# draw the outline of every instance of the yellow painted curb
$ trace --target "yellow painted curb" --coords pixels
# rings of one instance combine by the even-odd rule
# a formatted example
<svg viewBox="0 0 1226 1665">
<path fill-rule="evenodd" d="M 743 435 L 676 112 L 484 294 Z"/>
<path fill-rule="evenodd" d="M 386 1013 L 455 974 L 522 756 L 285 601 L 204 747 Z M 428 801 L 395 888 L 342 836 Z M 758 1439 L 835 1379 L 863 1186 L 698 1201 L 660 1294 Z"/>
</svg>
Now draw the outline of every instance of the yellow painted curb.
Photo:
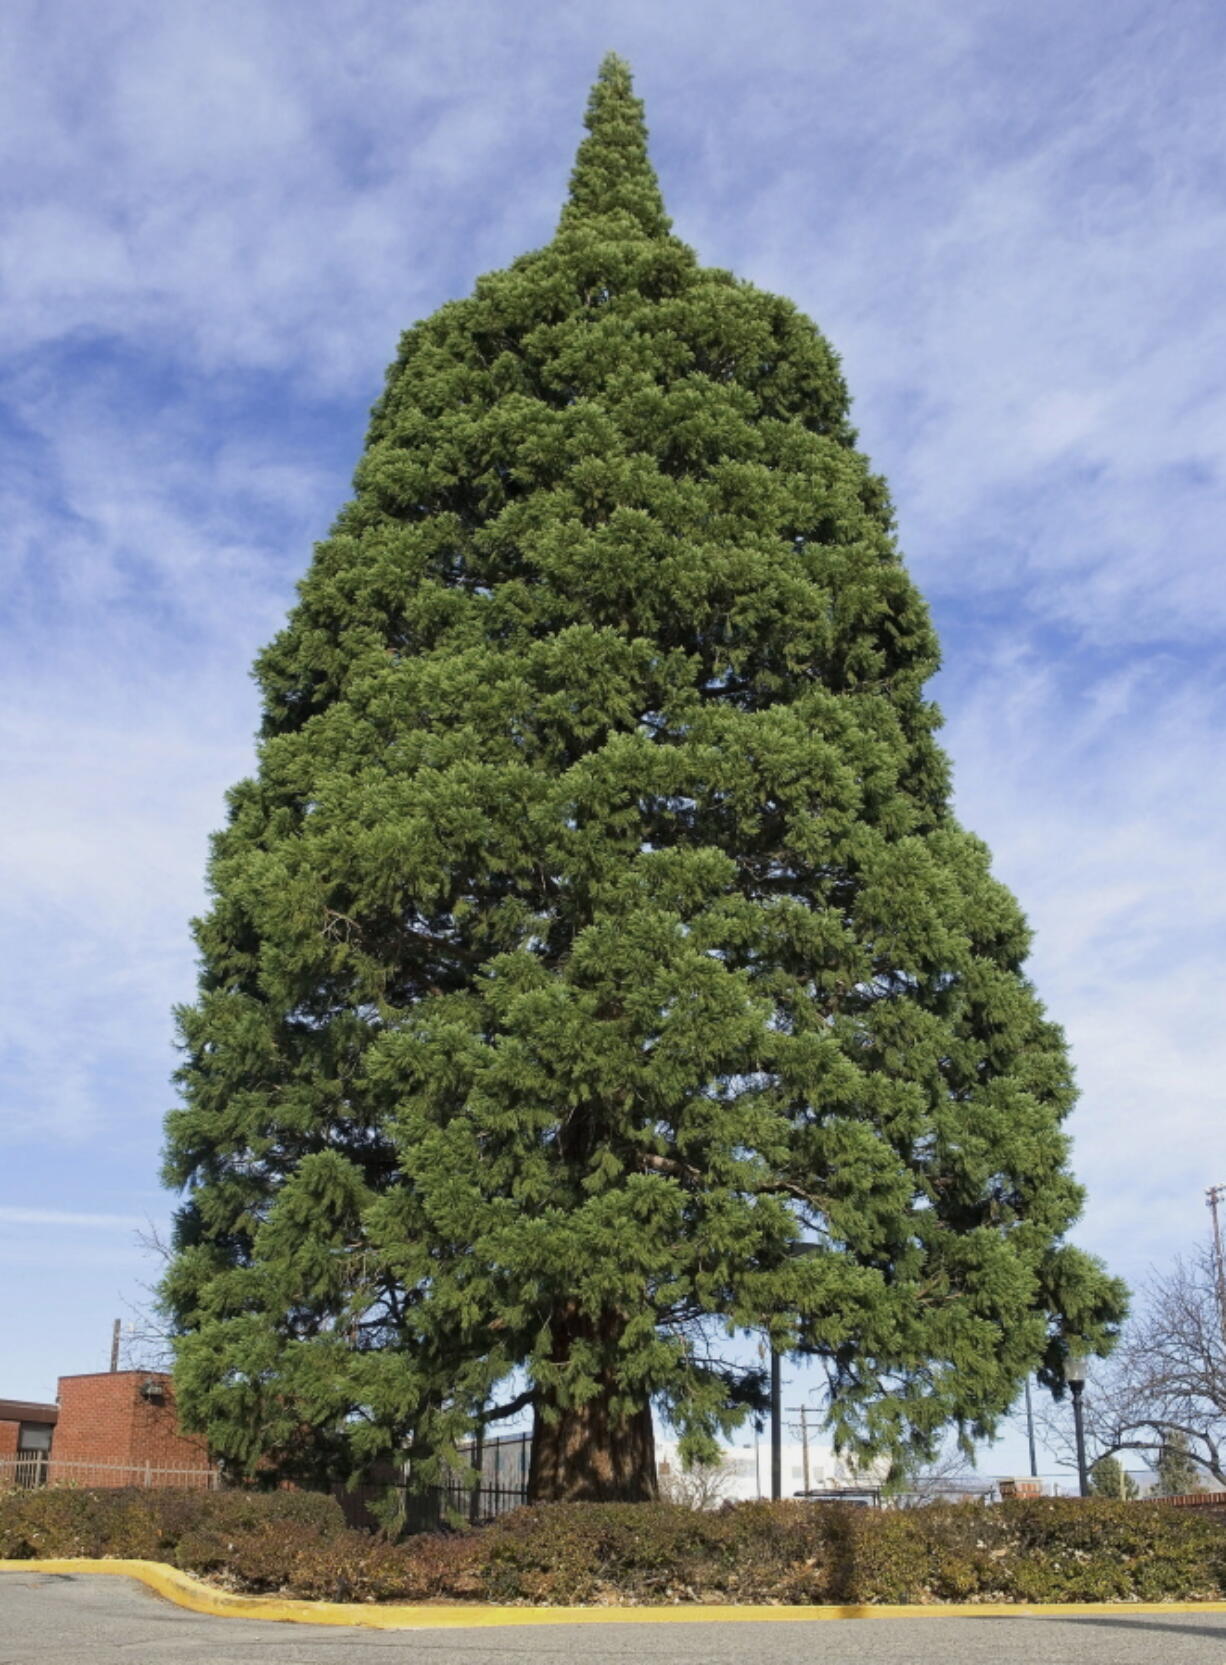
<svg viewBox="0 0 1226 1665">
<path fill-rule="evenodd" d="M 273 1621 L 382 1629 L 452 1628 L 571 1624 L 757 1622 L 802 1622 L 861 1619 L 1017 1617 L 1024 1618 L 1197 1613 L 1226 1613 L 1226 1601 L 1126 1603 L 976 1604 L 801 1606 L 705 1605 L 618 1607 L 530 1607 L 469 1604 L 441 1605 L 353 1604 L 230 1594 L 164 1564 L 135 1559 L 68 1558 L 40 1560 L 0 1560 L 0 1572 L 36 1572 L 48 1574 L 100 1574 L 133 1577 L 177 1605 L 209 1615 Z"/>
</svg>

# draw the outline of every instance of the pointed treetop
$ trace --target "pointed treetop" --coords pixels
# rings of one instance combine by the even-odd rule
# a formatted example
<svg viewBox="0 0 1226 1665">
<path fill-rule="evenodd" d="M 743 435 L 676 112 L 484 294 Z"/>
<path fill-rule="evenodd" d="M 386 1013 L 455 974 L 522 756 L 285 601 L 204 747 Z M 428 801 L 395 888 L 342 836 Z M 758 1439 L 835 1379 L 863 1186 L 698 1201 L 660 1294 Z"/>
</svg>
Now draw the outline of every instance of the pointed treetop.
<svg viewBox="0 0 1226 1665">
<path fill-rule="evenodd" d="M 604 58 L 584 116 L 589 135 L 580 143 L 571 177 L 569 197 L 561 216 L 560 229 L 567 229 L 584 220 L 621 212 L 630 214 L 648 236 L 667 236 L 671 223 L 665 211 L 657 178 L 648 156 L 643 104 L 634 94 L 631 73 L 626 62 L 611 52 Z"/>
</svg>

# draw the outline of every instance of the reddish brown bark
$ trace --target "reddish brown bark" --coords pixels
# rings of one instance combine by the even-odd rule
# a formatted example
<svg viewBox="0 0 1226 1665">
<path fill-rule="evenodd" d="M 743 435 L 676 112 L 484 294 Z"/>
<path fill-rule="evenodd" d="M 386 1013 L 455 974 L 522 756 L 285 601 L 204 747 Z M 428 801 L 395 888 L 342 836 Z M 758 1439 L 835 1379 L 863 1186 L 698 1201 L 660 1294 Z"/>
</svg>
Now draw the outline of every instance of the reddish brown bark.
<svg viewBox="0 0 1226 1665">
<path fill-rule="evenodd" d="M 655 1500 L 657 1489 L 653 1423 L 649 1404 L 644 1404 L 627 1415 L 614 1415 L 611 1406 L 616 1393 L 612 1367 L 620 1321 L 613 1316 L 598 1324 L 571 1311 L 555 1322 L 552 1354 L 556 1362 L 564 1362 L 576 1339 L 597 1340 L 608 1361 L 601 1372 L 601 1391 L 580 1405 L 556 1405 L 537 1399 L 528 1483 L 529 1501 L 603 1501 L 642 1502 Z"/>
</svg>

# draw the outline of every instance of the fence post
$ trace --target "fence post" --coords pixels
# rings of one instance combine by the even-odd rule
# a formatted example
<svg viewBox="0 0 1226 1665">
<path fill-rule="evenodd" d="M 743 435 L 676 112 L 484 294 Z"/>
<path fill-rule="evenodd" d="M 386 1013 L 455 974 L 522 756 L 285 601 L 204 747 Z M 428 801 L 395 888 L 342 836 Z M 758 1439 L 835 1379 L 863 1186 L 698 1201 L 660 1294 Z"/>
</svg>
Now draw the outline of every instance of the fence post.
<svg viewBox="0 0 1226 1665">
<path fill-rule="evenodd" d="M 474 1438 L 472 1454 L 475 1475 L 469 1505 L 469 1522 L 474 1525 L 478 1523 L 481 1513 L 481 1496 L 484 1478 L 484 1423 L 478 1423 Z"/>
</svg>

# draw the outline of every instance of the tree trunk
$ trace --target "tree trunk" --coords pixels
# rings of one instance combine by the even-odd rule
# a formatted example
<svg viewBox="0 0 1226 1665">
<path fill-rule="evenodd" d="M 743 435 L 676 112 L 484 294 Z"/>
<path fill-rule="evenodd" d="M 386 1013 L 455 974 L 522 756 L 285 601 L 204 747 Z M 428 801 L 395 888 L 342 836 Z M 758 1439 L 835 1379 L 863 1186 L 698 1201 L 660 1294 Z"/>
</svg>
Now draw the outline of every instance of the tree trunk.
<svg viewBox="0 0 1226 1665">
<path fill-rule="evenodd" d="M 597 1341 L 605 1358 L 600 1377 L 601 1391 L 581 1404 L 561 1405 L 538 1396 L 535 1413 L 528 1483 L 529 1501 L 646 1502 L 658 1497 L 651 1406 L 645 1403 L 627 1416 L 614 1416 L 610 1406 L 616 1391 L 612 1368 L 621 1321 L 614 1314 L 595 1322 L 571 1310 L 554 1323 L 553 1360 L 564 1363 L 575 1340 Z"/>
</svg>

